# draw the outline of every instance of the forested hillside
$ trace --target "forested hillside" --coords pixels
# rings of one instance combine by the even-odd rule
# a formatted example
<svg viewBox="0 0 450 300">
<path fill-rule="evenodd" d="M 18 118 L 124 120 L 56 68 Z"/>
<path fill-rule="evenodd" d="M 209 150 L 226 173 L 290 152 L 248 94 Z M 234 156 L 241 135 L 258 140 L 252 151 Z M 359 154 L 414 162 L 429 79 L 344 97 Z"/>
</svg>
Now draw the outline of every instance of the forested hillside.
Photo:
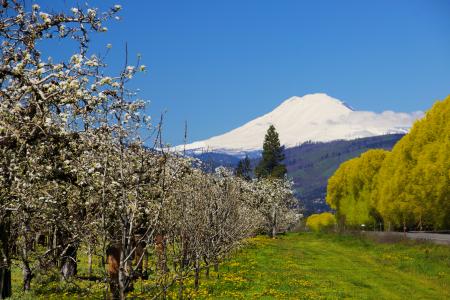
<svg viewBox="0 0 450 300">
<path fill-rule="evenodd" d="M 341 163 L 358 156 L 366 151 L 370 149 L 382 149 L 389 150 L 405 135 L 401 134 L 385 135 L 352 140 L 341 140 L 329 142 L 313 143 L 306 143 L 296 147 L 284 149 L 285 158 L 284 163 L 287 167 L 288 177 L 293 179 L 296 196 L 301 202 L 305 209 L 307 214 L 330 210 L 329 206 L 325 202 L 327 182 L 330 176 L 334 173 Z M 213 172 L 216 167 L 223 166 L 231 168 L 236 168 L 239 158 L 225 153 L 205 152 L 194 156 L 202 161 L 203 169 L 209 172 Z M 251 166 L 252 170 L 257 165 L 260 159 L 256 152 L 251 152 Z"/>
<path fill-rule="evenodd" d="M 305 207 L 307 213 L 319 212 L 329 210 L 329 206 L 325 202 L 327 182 L 330 176 L 334 173 L 341 163 L 353 158 L 370 149 L 383 149 L 390 150 L 403 135 L 401 134 L 393 134 L 359 139 L 348 141 L 343 140 L 324 143 L 307 143 L 297 147 L 285 149 L 285 161 L 288 171 L 288 176 L 293 178 L 296 195 L 301 200 Z"/>
</svg>

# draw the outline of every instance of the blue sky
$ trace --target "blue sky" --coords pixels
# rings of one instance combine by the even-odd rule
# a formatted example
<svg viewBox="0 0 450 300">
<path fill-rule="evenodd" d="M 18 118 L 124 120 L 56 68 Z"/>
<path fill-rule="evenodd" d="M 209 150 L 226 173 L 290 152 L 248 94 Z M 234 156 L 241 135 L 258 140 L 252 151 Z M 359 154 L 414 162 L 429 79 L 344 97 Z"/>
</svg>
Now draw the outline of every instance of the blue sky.
<svg viewBox="0 0 450 300">
<path fill-rule="evenodd" d="M 141 89 L 139 97 L 152 101 L 147 112 L 156 118 L 165 111 L 164 137 L 167 143 L 177 144 L 183 141 L 184 121 L 188 122 L 188 141 L 199 140 L 225 132 L 269 111 L 291 96 L 317 92 L 323 92 L 346 102 L 356 109 L 376 111 L 392 110 L 409 112 L 428 109 L 434 101 L 450 95 L 450 1 L 429 0 L 385 1 L 307 1 L 219 0 L 191 1 L 88 1 L 91 6 L 103 8 L 117 4 L 122 4 L 121 19 L 107 24 L 108 32 L 94 38 L 94 50 L 101 49 L 109 42 L 114 46 L 107 60 L 112 69 L 122 66 L 124 58 L 124 43 L 128 43 L 130 56 L 140 53 L 144 64 L 148 66 L 148 74 L 137 76 L 132 85 Z M 68 0 L 59 2 L 47 0 L 38 2 L 43 9 L 69 9 L 76 3 Z M 68 54 L 71 49 L 60 47 L 59 53 Z"/>
</svg>

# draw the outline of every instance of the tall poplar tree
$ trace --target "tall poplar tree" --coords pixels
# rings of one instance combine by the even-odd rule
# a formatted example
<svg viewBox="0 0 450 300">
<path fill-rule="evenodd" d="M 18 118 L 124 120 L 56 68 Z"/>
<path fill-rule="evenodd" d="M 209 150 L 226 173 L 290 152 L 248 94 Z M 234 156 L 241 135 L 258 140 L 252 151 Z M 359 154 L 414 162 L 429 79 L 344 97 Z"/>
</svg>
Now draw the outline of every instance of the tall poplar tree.
<svg viewBox="0 0 450 300">
<path fill-rule="evenodd" d="M 277 133 L 275 128 L 272 124 L 268 130 L 265 136 L 263 147 L 262 158 L 261 160 L 255 169 L 255 174 L 257 178 L 264 178 L 268 177 L 277 178 L 283 178 L 287 171 L 285 165 L 281 163 L 285 159 L 283 152 L 284 148 L 280 144 L 278 133 Z"/>
</svg>

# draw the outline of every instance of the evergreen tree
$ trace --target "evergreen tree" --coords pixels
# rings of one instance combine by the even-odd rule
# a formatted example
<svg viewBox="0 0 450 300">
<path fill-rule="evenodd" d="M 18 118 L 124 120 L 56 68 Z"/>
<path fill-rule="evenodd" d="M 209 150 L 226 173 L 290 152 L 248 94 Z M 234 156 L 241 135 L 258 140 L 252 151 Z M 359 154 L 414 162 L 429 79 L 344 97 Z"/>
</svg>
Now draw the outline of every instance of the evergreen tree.
<svg viewBox="0 0 450 300">
<path fill-rule="evenodd" d="M 285 165 L 281 163 L 284 159 L 284 155 L 283 152 L 284 148 L 280 146 L 279 136 L 274 126 L 272 124 L 266 133 L 264 141 L 263 148 L 262 158 L 258 165 L 255 169 L 255 175 L 259 178 L 264 178 L 268 177 L 277 178 L 283 178 L 287 171 Z"/>
<path fill-rule="evenodd" d="M 245 158 L 239 161 L 237 166 L 235 170 L 235 174 L 236 176 L 248 181 L 251 179 L 251 171 L 250 160 L 246 154 Z"/>
</svg>

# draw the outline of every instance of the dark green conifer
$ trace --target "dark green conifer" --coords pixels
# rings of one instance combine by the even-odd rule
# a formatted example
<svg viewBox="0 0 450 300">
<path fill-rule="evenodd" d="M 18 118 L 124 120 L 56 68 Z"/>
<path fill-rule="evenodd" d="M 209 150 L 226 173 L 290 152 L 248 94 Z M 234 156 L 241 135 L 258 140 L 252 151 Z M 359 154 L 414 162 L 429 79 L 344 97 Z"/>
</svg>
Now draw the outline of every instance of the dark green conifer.
<svg viewBox="0 0 450 300">
<path fill-rule="evenodd" d="M 235 170 L 235 174 L 236 176 L 244 179 L 245 180 L 250 180 L 251 178 L 251 171 L 250 160 L 247 155 L 245 158 L 239 161 L 237 166 Z"/>
<path fill-rule="evenodd" d="M 284 155 L 283 152 L 284 148 L 280 144 L 279 136 L 274 126 L 272 124 L 268 130 L 265 136 L 263 147 L 262 158 L 261 160 L 255 169 L 255 174 L 257 178 L 264 178 L 268 177 L 277 178 L 283 178 L 287 171 L 285 165 L 281 163 L 284 159 Z"/>
</svg>

